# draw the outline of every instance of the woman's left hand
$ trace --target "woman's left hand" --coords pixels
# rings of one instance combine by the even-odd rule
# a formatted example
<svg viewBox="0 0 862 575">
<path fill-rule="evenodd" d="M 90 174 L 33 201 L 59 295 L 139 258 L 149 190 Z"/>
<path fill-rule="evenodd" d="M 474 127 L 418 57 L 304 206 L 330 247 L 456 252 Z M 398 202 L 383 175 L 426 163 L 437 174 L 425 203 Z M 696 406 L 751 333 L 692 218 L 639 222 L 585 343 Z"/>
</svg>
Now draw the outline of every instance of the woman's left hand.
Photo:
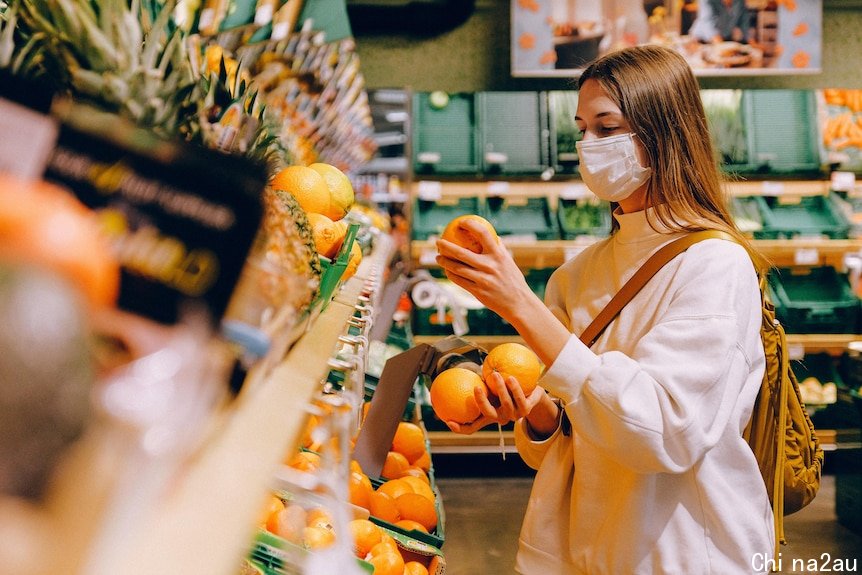
<svg viewBox="0 0 862 575">
<path fill-rule="evenodd" d="M 477 386 L 474 390 L 474 396 L 479 407 L 481 414 L 475 421 L 462 425 L 452 421 L 445 422 L 452 432 L 462 434 L 471 434 L 493 423 L 505 424 L 527 416 L 540 402 L 546 394 L 543 388 L 536 386 L 530 394 L 525 396 L 521 387 L 516 378 L 509 376 L 505 381 L 501 374 L 493 372 L 486 384 L 494 395 L 490 397 L 484 386 Z"/>
<path fill-rule="evenodd" d="M 537 299 L 511 255 L 499 239 L 483 226 L 469 220 L 460 224 L 480 241 L 483 249 L 483 253 L 476 253 L 446 240 L 439 239 L 436 244 L 438 251 L 437 262 L 444 270 L 448 279 L 472 294 L 486 307 L 512 323 L 516 311 L 523 308 L 529 298 Z"/>
</svg>

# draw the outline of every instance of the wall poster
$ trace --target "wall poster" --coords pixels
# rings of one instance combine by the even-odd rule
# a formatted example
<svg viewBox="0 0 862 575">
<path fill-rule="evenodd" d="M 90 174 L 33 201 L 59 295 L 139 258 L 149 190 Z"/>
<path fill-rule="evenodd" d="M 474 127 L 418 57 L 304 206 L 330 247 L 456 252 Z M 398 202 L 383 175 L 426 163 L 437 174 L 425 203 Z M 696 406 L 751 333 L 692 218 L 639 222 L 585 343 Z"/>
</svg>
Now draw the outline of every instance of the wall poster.
<svg viewBox="0 0 862 575">
<path fill-rule="evenodd" d="M 614 49 L 646 43 L 667 45 L 683 54 L 698 76 L 737 76 L 807 74 L 820 73 L 822 54 L 822 0 L 511 0 L 511 74 L 516 77 L 576 77 L 590 61 Z"/>
</svg>

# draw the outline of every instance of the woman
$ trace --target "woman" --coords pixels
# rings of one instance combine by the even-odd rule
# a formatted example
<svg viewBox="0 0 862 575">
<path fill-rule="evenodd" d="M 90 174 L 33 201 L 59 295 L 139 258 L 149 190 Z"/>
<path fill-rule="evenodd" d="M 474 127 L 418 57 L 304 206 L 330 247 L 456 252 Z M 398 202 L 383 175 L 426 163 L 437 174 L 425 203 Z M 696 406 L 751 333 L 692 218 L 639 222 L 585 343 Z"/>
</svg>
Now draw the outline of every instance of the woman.
<svg viewBox="0 0 862 575">
<path fill-rule="evenodd" d="M 560 267 L 548 282 L 545 305 L 530 290 L 511 256 L 480 226 L 464 224 L 483 243 L 484 253 L 476 254 L 441 239 L 438 260 L 450 278 L 511 323 L 547 366 L 539 388 L 525 398 L 516 381 L 495 375 L 486 383 L 501 398 L 492 405 L 484 393 L 476 392 L 484 415 L 470 425 L 449 424 L 453 431 L 469 433 L 493 422 L 515 421 L 516 444 L 525 463 L 538 470 L 521 533 L 516 568 L 520 574 L 637 574 L 722 575 L 758 572 L 773 550 L 772 516 L 767 494 L 752 451 L 741 436 L 762 380 L 764 363 L 760 332 L 761 309 L 758 282 L 752 261 L 726 207 L 696 79 L 681 55 L 658 46 L 638 46 L 609 54 L 592 63 L 581 76 L 576 121 L 584 137 L 578 146 L 582 179 L 596 195 L 611 202 L 614 220 L 612 233 Z M 621 312 L 590 349 L 577 336 L 654 251 L 687 232 L 707 228 L 728 231 L 743 244 L 714 239 L 699 242 L 664 266 Z"/>
</svg>

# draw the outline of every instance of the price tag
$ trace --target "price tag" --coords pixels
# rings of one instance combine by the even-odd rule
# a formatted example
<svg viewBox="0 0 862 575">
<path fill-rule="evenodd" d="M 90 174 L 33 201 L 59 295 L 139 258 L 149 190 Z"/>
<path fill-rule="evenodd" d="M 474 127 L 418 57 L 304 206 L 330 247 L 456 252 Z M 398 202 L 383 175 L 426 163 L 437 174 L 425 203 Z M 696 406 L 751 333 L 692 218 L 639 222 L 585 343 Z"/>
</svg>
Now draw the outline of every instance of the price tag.
<svg viewBox="0 0 862 575">
<path fill-rule="evenodd" d="M 423 181 L 418 182 L 417 194 L 419 199 L 427 201 L 439 201 L 442 197 L 442 183 L 438 181 Z"/>
<path fill-rule="evenodd" d="M 570 246 L 566 246 L 563 248 L 564 256 L 564 261 L 568 261 L 572 259 L 585 249 L 585 246 L 579 246 L 574 245 Z"/>
<path fill-rule="evenodd" d="M 768 181 L 763 181 L 762 184 L 762 194 L 766 196 L 779 196 L 783 194 L 785 190 L 785 186 L 782 182 Z"/>
<path fill-rule="evenodd" d="M 856 177 L 854 172 L 836 171 L 831 173 L 831 190 L 838 191 L 849 192 L 854 190 L 856 183 Z"/>
<path fill-rule="evenodd" d="M 788 350 L 788 358 L 792 361 L 796 361 L 803 360 L 805 355 L 805 346 L 802 344 L 791 344 L 787 346 Z"/>
<path fill-rule="evenodd" d="M 572 183 L 564 186 L 559 193 L 559 199 L 574 200 L 588 198 L 594 195 L 590 192 L 586 185 L 582 183 Z"/>
<path fill-rule="evenodd" d="M 799 248 L 794 253 L 794 261 L 796 265 L 816 265 L 820 259 L 818 250 L 814 248 Z"/>
<path fill-rule="evenodd" d="M 42 176 L 49 157 L 54 148 L 58 133 L 58 126 L 52 118 L 13 102 L 0 98 L 0 172 L 8 172 L 26 179 L 37 179 Z"/>
<path fill-rule="evenodd" d="M 492 197 L 497 196 L 505 196 L 509 192 L 510 188 L 509 182 L 503 181 L 494 181 L 488 183 L 487 190 L 487 195 Z"/>
</svg>

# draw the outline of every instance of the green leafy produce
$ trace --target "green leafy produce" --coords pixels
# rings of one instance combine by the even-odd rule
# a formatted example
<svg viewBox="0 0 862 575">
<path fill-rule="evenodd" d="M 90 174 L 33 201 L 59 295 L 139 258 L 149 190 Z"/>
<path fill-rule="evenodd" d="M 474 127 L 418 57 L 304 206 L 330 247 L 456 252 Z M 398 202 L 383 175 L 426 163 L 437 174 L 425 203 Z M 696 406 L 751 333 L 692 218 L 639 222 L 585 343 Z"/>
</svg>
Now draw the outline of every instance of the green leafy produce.
<svg viewBox="0 0 862 575">
<path fill-rule="evenodd" d="M 725 164 L 742 164 L 747 162 L 748 154 L 744 121 L 741 111 L 742 90 L 701 90 L 701 96 L 714 145 L 719 155 L 720 161 Z"/>
</svg>

